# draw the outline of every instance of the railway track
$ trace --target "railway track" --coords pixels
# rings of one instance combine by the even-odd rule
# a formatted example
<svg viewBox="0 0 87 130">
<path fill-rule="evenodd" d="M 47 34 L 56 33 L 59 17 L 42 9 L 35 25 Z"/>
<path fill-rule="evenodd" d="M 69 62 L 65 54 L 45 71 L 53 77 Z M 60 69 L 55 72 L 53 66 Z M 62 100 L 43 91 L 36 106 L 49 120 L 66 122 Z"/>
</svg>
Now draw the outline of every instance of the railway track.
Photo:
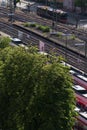
<svg viewBox="0 0 87 130">
<path fill-rule="evenodd" d="M 17 20 L 24 22 L 29 22 L 29 21 L 33 22 L 31 21 L 39 23 L 40 24 L 47 25 L 51 27 L 52 27 L 52 20 L 49 20 L 38 16 L 34 13 L 25 13 L 20 10 L 16 10 L 14 15 L 14 19 Z M 56 30 L 57 30 L 64 33 L 74 34 L 75 36 L 83 40 L 87 41 L 86 36 L 87 38 L 87 32 L 83 30 L 79 29 L 77 29 L 69 25 L 64 24 L 57 22 L 56 24 L 56 28 L 55 26 Z M 11 11 L 7 10 L 7 8 L 4 8 L 4 10 L 2 7 L 1 11 L 6 13 L 7 11 L 7 14 Z"/>
<path fill-rule="evenodd" d="M 10 23 L 5 19 L 0 19 L 0 31 L 4 32 L 5 33 L 6 33 L 12 37 L 18 37 L 18 34 L 19 30 L 14 28 L 12 24 Z M 36 46 L 37 45 L 39 41 L 37 39 L 37 42 L 35 38 L 31 36 L 30 38 L 29 35 L 23 32 L 23 34 L 22 39 L 23 43 L 30 44 L 36 42 Z M 4 21 L 4 22 L 3 23 L 3 21 Z M 28 39 L 28 37 L 29 37 L 29 38 Z"/>
<path fill-rule="evenodd" d="M 29 34 L 31 38 L 32 39 L 34 40 L 31 41 L 32 45 L 34 43 L 39 44 L 39 40 L 43 41 L 45 44 L 46 52 L 50 53 L 51 49 L 52 51 L 54 47 L 55 49 L 56 47 L 55 52 L 58 54 L 56 55 L 61 55 L 65 58 L 66 58 L 68 63 L 74 66 L 79 69 L 81 69 L 81 70 L 86 72 L 87 70 L 85 70 L 86 64 L 86 59 L 85 58 L 81 56 L 80 58 L 80 62 L 78 62 L 79 55 L 77 53 L 73 52 L 70 50 L 66 50 L 66 48 L 57 44 L 54 42 L 54 43 L 43 38 L 36 35 L 37 34 L 32 34 L 32 31 L 31 33 L 28 31 L 22 29 L 22 30 L 20 28 L 16 28 L 16 31 L 17 31 L 15 34 L 17 35 L 16 33 L 19 32 L 18 31 L 19 30 L 23 32 L 25 34 L 26 34 L 25 38 L 23 38 L 25 43 L 26 42 L 27 42 L 27 44 L 31 43 L 28 41 L 25 41 L 26 37 L 27 39 L 27 34 Z M 9 30 L 7 28 L 6 26 L 6 30 Z M 11 31 L 11 26 L 10 29 Z"/>
<path fill-rule="evenodd" d="M 13 24 L 11 27 L 11 23 L 8 23 L 8 19 L 5 23 L 5 20 L 3 24 L 3 19 L 1 20 L 0 18 L 0 28 L 2 28 L 2 31 L 12 36 L 13 37 L 17 37 L 18 35 L 18 30 L 22 31 L 23 33 L 23 42 L 26 42 L 28 44 L 32 43 L 36 43 L 37 45 L 39 44 L 39 40 L 41 40 L 46 43 L 45 47 L 47 52 L 51 52 L 49 51 L 53 49 L 53 48 L 57 48 L 55 50 L 59 56 L 60 55 L 61 55 L 67 59 L 67 62 L 79 69 L 80 69 L 86 73 L 87 73 L 87 69 L 86 71 L 85 69 L 87 62 L 85 58 L 81 56 L 80 57 L 80 62 L 78 62 L 78 54 L 74 52 L 72 52 L 69 50 L 68 49 L 66 53 L 66 48 L 62 46 L 58 45 L 57 45 L 54 43 L 43 38 L 36 36 L 38 35 L 31 34 L 33 33 L 22 29 L 13 27 Z M 27 35 L 31 36 L 28 38 Z M 67 57 L 66 55 L 67 52 Z"/>
</svg>

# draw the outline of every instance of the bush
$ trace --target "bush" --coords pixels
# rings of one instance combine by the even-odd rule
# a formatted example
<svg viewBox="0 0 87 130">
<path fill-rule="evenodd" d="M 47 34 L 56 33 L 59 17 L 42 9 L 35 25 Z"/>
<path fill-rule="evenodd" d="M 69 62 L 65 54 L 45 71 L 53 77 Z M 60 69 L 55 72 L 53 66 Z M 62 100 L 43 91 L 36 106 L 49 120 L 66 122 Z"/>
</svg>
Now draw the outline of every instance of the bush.
<svg viewBox="0 0 87 130">
<path fill-rule="evenodd" d="M 74 35 L 72 35 L 71 38 L 71 40 L 75 40 L 76 36 Z"/>
<path fill-rule="evenodd" d="M 29 27 L 36 27 L 36 24 L 35 23 L 31 23 L 30 22 Z"/>
<path fill-rule="evenodd" d="M 44 32 L 49 32 L 50 30 L 51 29 L 47 26 L 37 25 L 38 24 L 31 22 L 33 23 L 29 22 L 31 23 L 27 22 L 29 23 L 24 23 L 24 27 L 38 27 L 36 28 Z"/>
<path fill-rule="evenodd" d="M 28 23 L 24 23 L 24 27 L 36 27 L 36 23 L 31 22 L 33 23 L 26 22 Z"/>
<path fill-rule="evenodd" d="M 37 28 L 42 31 L 45 32 L 49 32 L 50 30 L 51 29 L 47 26 L 45 26 L 39 25 Z"/>
<path fill-rule="evenodd" d="M 62 32 L 59 32 L 58 31 L 57 36 L 61 38 L 62 36 Z"/>
<path fill-rule="evenodd" d="M 43 31 L 45 32 L 49 32 L 50 30 L 50 28 L 49 27 L 45 27 Z"/>
<path fill-rule="evenodd" d="M 29 23 L 24 23 L 24 27 L 29 27 Z"/>
<path fill-rule="evenodd" d="M 37 29 L 41 30 L 43 28 L 41 27 L 43 26 L 39 25 L 38 24 Z"/>
</svg>

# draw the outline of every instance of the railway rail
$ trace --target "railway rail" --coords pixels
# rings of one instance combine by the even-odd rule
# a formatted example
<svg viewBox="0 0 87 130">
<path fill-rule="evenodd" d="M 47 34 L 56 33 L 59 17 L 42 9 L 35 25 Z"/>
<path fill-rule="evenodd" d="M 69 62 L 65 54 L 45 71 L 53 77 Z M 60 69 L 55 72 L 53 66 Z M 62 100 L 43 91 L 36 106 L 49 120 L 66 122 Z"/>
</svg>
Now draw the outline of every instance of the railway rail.
<svg viewBox="0 0 87 130">
<path fill-rule="evenodd" d="M 14 16 L 13 16 L 15 20 L 18 20 L 23 22 L 27 22 L 32 21 L 30 22 L 34 21 L 32 22 L 37 22 L 37 23 L 50 26 L 52 29 L 52 20 L 47 20 L 49 19 L 43 18 L 41 17 L 36 15 L 36 13 L 31 13 L 33 12 L 29 13 L 28 12 L 26 13 L 22 12 L 22 11 L 17 9 L 14 14 Z M 85 31 L 81 29 L 77 29 L 71 25 L 63 24 L 58 22 L 56 23 L 55 21 L 56 27 L 55 25 L 55 29 L 61 32 L 66 33 L 74 34 L 75 36 L 85 41 L 87 41 L 86 37 L 87 35 L 87 31 Z M 5 13 L 3 12 L 5 12 L 6 18 L 10 12 L 7 8 L 0 8 L 1 12 Z M 6 14 L 7 11 L 7 16 Z"/>
<path fill-rule="evenodd" d="M 58 56 L 61 55 L 65 58 L 66 58 L 68 63 L 74 66 L 79 69 L 80 69 L 86 73 L 87 73 L 87 70 L 85 69 L 87 64 L 87 62 L 85 58 L 86 57 L 81 56 L 80 59 L 80 63 L 78 63 L 78 55 L 79 57 L 78 53 L 76 53 L 68 49 L 67 48 L 67 51 L 65 47 L 55 43 L 55 42 L 52 41 L 42 37 L 38 35 L 28 31 L 25 29 L 19 28 L 21 27 L 15 27 L 13 24 L 12 26 L 10 22 L 9 24 L 6 18 L 6 21 L 2 19 L 0 19 L 0 25 L 1 31 L 2 31 L 10 35 L 12 36 L 10 37 L 18 37 L 18 31 L 22 31 L 23 33 L 23 39 L 22 39 L 24 43 L 27 43 L 25 44 L 30 45 L 32 42 L 32 45 L 36 45 L 39 46 L 39 42 L 40 40 L 44 42 L 45 44 L 45 51 L 49 53 L 50 53 L 51 49 L 52 51 L 55 50 L 55 51 Z M 28 36 L 30 37 L 27 37 Z"/>
<path fill-rule="evenodd" d="M 49 25 L 51 28 L 52 22 L 52 20 L 48 20 L 40 17 L 38 16 L 34 13 L 35 14 L 30 13 L 26 15 L 25 13 L 19 10 L 17 10 L 14 15 L 15 20 L 26 21 L 30 22 L 28 21 L 34 21 L 40 23 L 38 24 Z M 83 31 L 81 30 L 77 30 L 74 28 L 70 26 L 62 24 L 63 23 L 58 23 L 57 25 L 57 29 L 58 31 L 67 32 L 69 33 L 69 29 L 71 34 L 71 32 L 72 32 L 76 35 L 80 37 L 81 38 L 82 36 L 82 39 L 86 39 L 83 37 L 86 37 L 86 31 L 84 34 Z M 7 15 L 9 12 L 10 11 L 5 8 L 3 9 L 0 8 L 1 9 L 1 13 L 4 13 L 8 18 L 8 15 Z M 81 62 L 80 64 L 80 66 L 82 62 L 81 61 L 81 60 L 79 61 Z M 83 33 L 83 35 L 81 34 Z M 72 31 L 71 30 L 72 28 Z"/>
</svg>

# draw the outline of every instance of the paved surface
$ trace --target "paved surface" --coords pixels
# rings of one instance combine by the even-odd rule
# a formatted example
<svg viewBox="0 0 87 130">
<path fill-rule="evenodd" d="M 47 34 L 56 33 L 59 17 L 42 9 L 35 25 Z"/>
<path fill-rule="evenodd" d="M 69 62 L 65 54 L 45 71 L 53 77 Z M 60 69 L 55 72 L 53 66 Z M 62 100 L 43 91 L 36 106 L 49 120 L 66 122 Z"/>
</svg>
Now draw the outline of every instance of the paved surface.
<svg viewBox="0 0 87 130">
<path fill-rule="evenodd" d="M 2 36 L 9 37 L 11 36 L 7 34 L 0 31 L 0 38 Z"/>
</svg>

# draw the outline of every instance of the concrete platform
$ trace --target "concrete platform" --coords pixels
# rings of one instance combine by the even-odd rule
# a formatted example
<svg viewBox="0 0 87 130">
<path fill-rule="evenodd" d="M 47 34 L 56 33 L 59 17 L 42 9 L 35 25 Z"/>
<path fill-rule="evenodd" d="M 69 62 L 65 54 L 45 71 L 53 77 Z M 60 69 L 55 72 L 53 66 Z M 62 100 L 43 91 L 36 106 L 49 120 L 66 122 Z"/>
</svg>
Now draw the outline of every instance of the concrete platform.
<svg viewBox="0 0 87 130">
<path fill-rule="evenodd" d="M 11 36 L 5 33 L 0 31 L 0 37 L 4 36 L 7 37 L 11 37 Z"/>
</svg>

